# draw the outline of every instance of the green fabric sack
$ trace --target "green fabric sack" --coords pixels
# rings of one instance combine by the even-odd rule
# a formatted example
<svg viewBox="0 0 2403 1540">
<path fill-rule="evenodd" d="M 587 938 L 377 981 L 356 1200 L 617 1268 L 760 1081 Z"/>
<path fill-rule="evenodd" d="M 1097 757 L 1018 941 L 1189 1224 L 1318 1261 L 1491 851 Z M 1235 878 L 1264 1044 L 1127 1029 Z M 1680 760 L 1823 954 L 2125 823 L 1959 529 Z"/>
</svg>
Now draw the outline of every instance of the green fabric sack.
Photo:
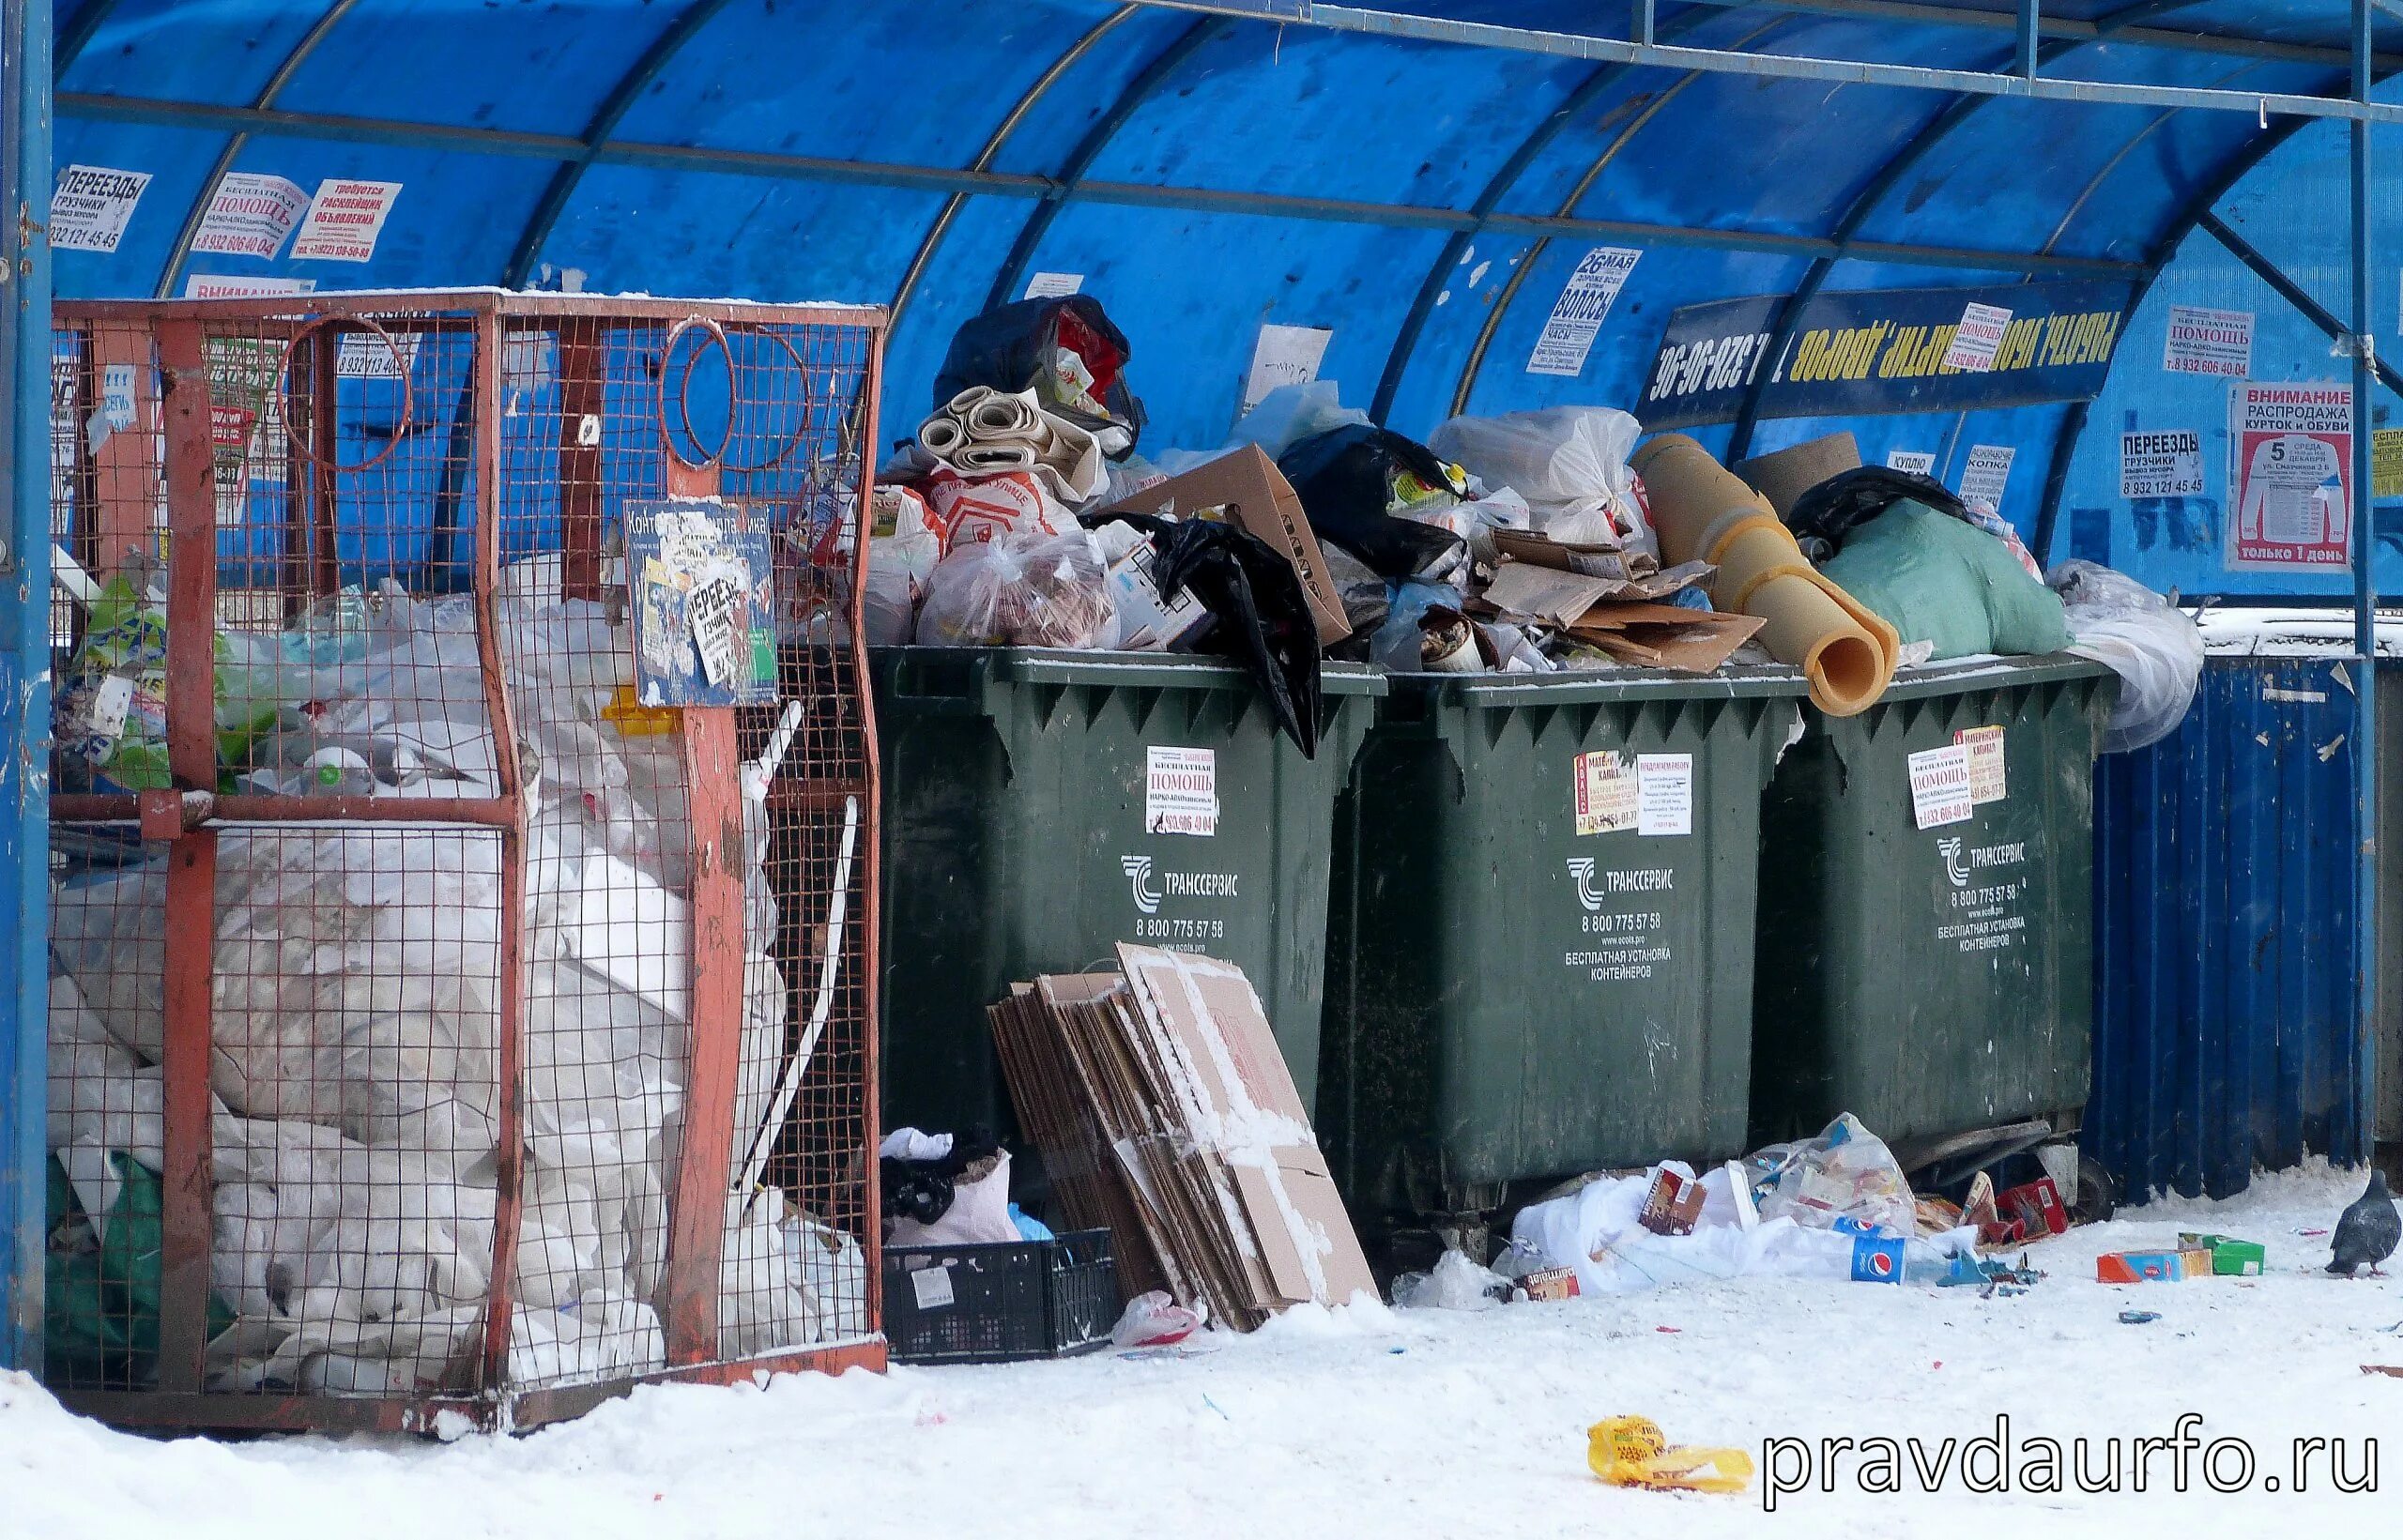
<svg viewBox="0 0 2403 1540">
<path fill-rule="evenodd" d="M 47 1162 L 50 1247 L 45 1256 L 44 1350 L 46 1381 L 55 1386 L 116 1389 L 145 1389 L 156 1383 L 162 1273 L 162 1202 L 160 1178 L 127 1153 L 118 1150 L 108 1156 L 121 1185 L 97 1249 L 89 1245 L 91 1227 L 67 1174 L 54 1154 Z M 207 1304 L 207 1333 L 212 1339 L 233 1324 L 233 1315 L 212 1289 Z"/>
<path fill-rule="evenodd" d="M 1898 630 L 1904 642 L 1932 641 L 1936 660 L 1979 654 L 2026 655 L 2060 651 L 2071 644 L 2060 598 L 2027 572 L 2001 541 L 1951 514 L 1905 499 L 1853 531 L 1839 553 L 1822 566 L 1823 574 Z"/>
</svg>

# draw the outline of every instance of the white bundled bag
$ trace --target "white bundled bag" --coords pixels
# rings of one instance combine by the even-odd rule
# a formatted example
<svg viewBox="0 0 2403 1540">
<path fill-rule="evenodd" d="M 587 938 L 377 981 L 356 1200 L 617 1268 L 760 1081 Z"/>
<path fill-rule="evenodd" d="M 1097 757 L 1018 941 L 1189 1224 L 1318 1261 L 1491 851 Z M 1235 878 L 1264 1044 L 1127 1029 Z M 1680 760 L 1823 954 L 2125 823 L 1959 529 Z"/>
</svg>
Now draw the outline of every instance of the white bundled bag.
<svg viewBox="0 0 2403 1540">
<path fill-rule="evenodd" d="M 1561 542 L 1622 546 L 1658 557 L 1657 542 L 1644 515 L 1630 460 L 1642 426 L 1626 412 L 1603 407 L 1566 406 L 1485 418 L 1457 417 L 1438 426 L 1427 442 L 1440 457 L 1458 464 L 1491 488 L 1512 488 L 1527 504 L 1533 527 Z"/>
</svg>

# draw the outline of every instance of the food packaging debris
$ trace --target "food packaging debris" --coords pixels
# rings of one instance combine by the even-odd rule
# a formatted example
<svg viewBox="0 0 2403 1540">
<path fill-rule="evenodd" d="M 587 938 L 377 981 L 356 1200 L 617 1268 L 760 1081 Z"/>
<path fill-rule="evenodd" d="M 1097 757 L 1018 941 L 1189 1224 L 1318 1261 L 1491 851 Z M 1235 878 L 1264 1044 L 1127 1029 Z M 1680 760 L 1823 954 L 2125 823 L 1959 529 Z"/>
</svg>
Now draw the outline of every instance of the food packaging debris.
<svg viewBox="0 0 2403 1540">
<path fill-rule="evenodd" d="M 2070 1226 L 2067 1212 L 2051 1179 L 2047 1177 L 2002 1191 L 1997 1197 L 1997 1212 L 2020 1222 L 2023 1239 L 2032 1239 L 2043 1234 L 2058 1235 L 2065 1233 Z"/>
<path fill-rule="evenodd" d="M 1691 1235 L 1702 1211 L 1706 1194 L 1700 1182 L 1663 1166 L 1655 1172 L 1638 1218 L 1640 1224 L 1654 1234 L 1667 1236 Z"/>
<path fill-rule="evenodd" d="M 2101 1254 L 2097 1258 L 2097 1281 L 2108 1284 L 2126 1284 L 2183 1281 L 2186 1276 L 2184 1253 L 2177 1251 L 2140 1252 L 2125 1251 Z"/>
<path fill-rule="evenodd" d="M 1593 1473 L 1607 1485 L 1666 1491 L 1687 1491 L 1731 1494 L 1746 1490 L 1755 1471 L 1750 1454 L 1736 1448 L 1670 1445 L 1659 1425 L 1640 1416 L 1618 1416 L 1597 1423 L 1589 1428 L 1588 1462 Z"/>
<path fill-rule="evenodd" d="M 2266 1251 L 2261 1244 L 2222 1235 L 2186 1232 L 2179 1237 L 2181 1251 L 2190 1254 L 2200 1252 L 2210 1256 L 2210 1273 L 2215 1275 L 2231 1276 L 2258 1275 L 2265 1272 Z"/>
</svg>

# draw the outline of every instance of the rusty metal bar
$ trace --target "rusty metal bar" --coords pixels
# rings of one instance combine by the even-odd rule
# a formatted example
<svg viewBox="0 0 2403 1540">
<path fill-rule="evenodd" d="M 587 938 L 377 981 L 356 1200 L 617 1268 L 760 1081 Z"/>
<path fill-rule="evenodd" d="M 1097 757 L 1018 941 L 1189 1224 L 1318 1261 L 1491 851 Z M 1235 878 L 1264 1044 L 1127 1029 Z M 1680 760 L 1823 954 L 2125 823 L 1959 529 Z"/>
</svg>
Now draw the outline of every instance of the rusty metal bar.
<svg viewBox="0 0 2403 1540">
<path fill-rule="evenodd" d="M 562 535 L 562 589 L 565 599 L 598 600 L 601 587 L 604 503 L 601 434 L 606 343 L 597 326 L 569 322 L 559 328 L 557 347 L 558 382 L 560 399 L 558 448 L 559 465 L 558 482 Z M 589 431 L 581 426 L 588 418 L 593 425 Z"/>
<path fill-rule="evenodd" d="M 341 472 L 340 460 L 338 367 L 342 334 L 338 327 L 324 328 L 310 335 L 312 404 L 308 442 L 313 450 L 314 524 L 311 536 L 308 592 L 314 599 L 331 594 L 340 589 L 337 530 Z"/>
<path fill-rule="evenodd" d="M 214 797 L 209 817 L 223 823 L 290 824 L 340 821 L 509 828 L 517 816 L 510 800 L 424 798 L 282 797 L 245 794 Z M 118 823 L 130 821 L 138 816 L 137 798 L 128 794 L 56 794 L 50 800 L 54 823 Z"/>
<path fill-rule="evenodd" d="M 133 431 L 113 433 L 95 449 L 87 433 L 78 432 L 79 453 L 89 457 L 94 501 L 89 572 L 95 582 L 103 583 L 122 570 L 128 553 L 151 550 L 151 516 L 158 491 L 158 466 L 153 458 L 153 441 L 142 425 L 158 407 L 150 333 L 147 328 L 97 327 L 87 331 L 89 369 L 81 403 L 89 410 L 99 409 L 107 369 L 130 367 L 134 373 L 136 422 Z"/>
<path fill-rule="evenodd" d="M 742 870 L 744 845 L 734 709 L 689 706 L 680 713 L 693 844 L 693 875 L 689 925 L 689 1066 L 681 1149 L 675 1182 L 658 1314 L 664 1326 L 669 1365 L 697 1365 L 717 1358 L 719 1292 L 732 1152 L 735 1086 L 739 1075 L 743 1015 Z"/>
<path fill-rule="evenodd" d="M 212 1259 L 213 1199 L 210 1101 L 217 836 L 207 829 L 186 832 L 170 846 L 164 921 L 162 1232 L 158 1387 L 167 1393 L 197 1391 L 202 1381 Z M 158 327 L 158 346 L 166 383 L 163 428 L 170 545 L 166 699 L 169 764 L 178 790 L 214 791 L 218 775 L 215 726 L 215 505 L 210 391 L 201 327 L 196 321 L 170 320 Z"/>
<path fill-rule="evenodd" d="M 489 1393 L 506 1385 L 524 1175 L 523 1078 L 527 968 L 523 937 L 527 892 L 526 816 L 513 705 L 502 659 L 496 600 L 498 582 L 501 444 L 500 387 L 502 343 L 497 312 L 487 307 L 476 316 L 472 405 L 476 419 L 474 484 L 477 516 L 473 589 L 478 650 L 497 778 L 512 816 L 501 835 L 497 1066 L 497 1188 L 491 1282 L 483 1333 L 482 1388 Z"/>
</svg>

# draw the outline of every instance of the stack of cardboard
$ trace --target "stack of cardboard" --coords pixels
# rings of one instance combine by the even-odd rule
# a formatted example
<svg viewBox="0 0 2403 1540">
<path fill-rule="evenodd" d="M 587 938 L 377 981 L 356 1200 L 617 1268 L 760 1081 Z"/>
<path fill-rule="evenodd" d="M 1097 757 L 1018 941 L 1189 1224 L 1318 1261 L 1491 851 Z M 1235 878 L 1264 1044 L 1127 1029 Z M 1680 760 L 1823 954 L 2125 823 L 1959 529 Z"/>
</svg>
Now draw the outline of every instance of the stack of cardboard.
<svg viewBox="0 0 2403 1540">
<path fill-rule="evenodd" d="M 1477 607 L 1483 612 L 1555 630 L 1620 662 L 1694 672 L 1713 672 L 1766 623 L 1751 616 L 1693 609 L 1661 602 L 1681 590 L 1708 581 L 1716 570 L 1696 561 L 1664 570 L 1616 550 L 1564 544 L 1538 535 L 1505 532 L 1494 538 L 1500 557 Z"/>
<path fill-rule="evenodd" d="M 1074 1227 L 1112 1229 L 1122 1285 L 1130 1294 L 1156 1287 L 1247 1332 L 1294 1303 L 1341 1304 L 1376 1287 L 1256 994 L 1240 968 L 1207 957 L 1120 944 L 1121 971 L 1037 978 L 988 1012 L 1021 1125 L 1040 1150 Z"/>
</svg>

